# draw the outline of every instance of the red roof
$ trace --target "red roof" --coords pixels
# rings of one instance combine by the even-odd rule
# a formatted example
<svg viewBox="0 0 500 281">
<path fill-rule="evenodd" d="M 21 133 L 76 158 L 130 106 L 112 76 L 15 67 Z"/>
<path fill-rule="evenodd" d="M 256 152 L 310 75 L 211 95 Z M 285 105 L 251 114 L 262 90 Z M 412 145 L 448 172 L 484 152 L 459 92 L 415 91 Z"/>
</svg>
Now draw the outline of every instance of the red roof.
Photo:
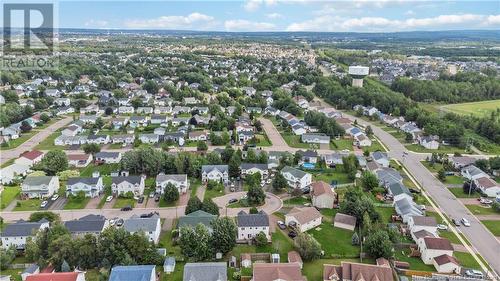
<svg viewBox="0 0 500 281">
<path fill-rule="evenodd" d="M 37 158 L 42 155 L 43 155 L 43 152 L 36 150 L 31 150 L 33 151 L 26 152 L 21 155 L 23 157 L 28 159 L 33 160 Z"/>
<path fill-rule="evenodd" d="M 73 161 L 87 161 L 89 157 L 89 155 L 83 154 L 72 154 L 68 155 L 68 160 Z"/>
<path fill-rule="evenodd" d="M 76 281 L 79 273 L 77 272 L 61 272 L 57 273 L 43 273 L 31 275 L 26 278 L 26 281 Z"/>
</svg>

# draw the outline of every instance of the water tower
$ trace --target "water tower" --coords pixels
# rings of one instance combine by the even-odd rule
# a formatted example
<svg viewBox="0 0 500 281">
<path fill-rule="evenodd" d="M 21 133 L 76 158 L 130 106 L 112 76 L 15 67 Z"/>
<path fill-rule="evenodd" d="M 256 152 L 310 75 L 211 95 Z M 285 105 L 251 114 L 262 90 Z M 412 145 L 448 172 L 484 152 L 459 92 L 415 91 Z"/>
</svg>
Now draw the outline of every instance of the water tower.
<svg viewBox="0 0 500 281">
<path fill-rule="evenodd" d="M 348 71 L 349 75 L 353 78 L 352 85 L 354 87 L 362 87 L 363 85 L 363 78 L 369 74 L 369 67 L 361 66 L 349 66 L 349 70 Z"/>
</svg>

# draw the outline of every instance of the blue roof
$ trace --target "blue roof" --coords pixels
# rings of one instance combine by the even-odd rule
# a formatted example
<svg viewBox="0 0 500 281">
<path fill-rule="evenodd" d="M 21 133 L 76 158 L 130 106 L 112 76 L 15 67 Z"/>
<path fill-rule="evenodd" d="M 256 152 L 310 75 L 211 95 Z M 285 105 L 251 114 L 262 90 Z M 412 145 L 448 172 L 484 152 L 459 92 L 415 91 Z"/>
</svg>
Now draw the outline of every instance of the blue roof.
<svg viewBox="0 0 500 281">
<path fill-rule="evenodd" d="M 154 268 L 155 270 L 155 265 L 134 265 L 130 266 L 116 266 L 112 268 L 110 276 L 109 281 L 147 281 L 151 280 L 151 275 L 155 273 Z"/>
</svg>

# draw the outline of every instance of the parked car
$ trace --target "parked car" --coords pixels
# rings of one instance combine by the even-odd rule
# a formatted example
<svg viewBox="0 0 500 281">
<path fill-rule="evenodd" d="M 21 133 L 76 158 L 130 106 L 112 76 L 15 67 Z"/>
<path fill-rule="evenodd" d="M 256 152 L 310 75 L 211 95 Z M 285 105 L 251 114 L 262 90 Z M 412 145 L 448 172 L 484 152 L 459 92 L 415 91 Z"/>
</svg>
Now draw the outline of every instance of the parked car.
<svg viewBox="0 0 500 281">
<path fill-rule="evenodd" d="M 488 205 L 493 203 L 493 201 L 487 198 L 480 198 L 480 200 L 479 200 L 481 204 Z"/>
<path fill-rule="evenodd" d="M 159 202 L 160 200 L 160 196 L 158 195 L 156 195 L 155 200 L 155 202 Z"/>
<path fill-rule="evenodd" d="M 58 199 L 59 197 L 59 195 L 58 194 L 54 194 L 51 198 L 52 201 L 54 201 Z"/>
<path fill-rule="evenodd" d="M 42 201 L 40 205 L 40 208 L 44 208 L 48 205 L 48 201 Z"/>
<path fill-rule="evenodd" d="M 109 195 L 111 196 L 107 196 L 106 201 L 107 202 L 111 202 L 113 198 L 113 196 Z"/>
<path fill-rule="evenodd" d="M 142 196 L 138 199 L 138 203 L 141 204 L 144 202 L 144 196 Z"/>
<path fill-rule="evenodd" d="M 295 231 L 290 231 L 288 234 L 289 237 L 293 239 L 294 238 L 298 235 L 297 234 Z"/>
<path fill-rule="evenodd" d="M 465 271 L 465 275 L 468 277 L 474 278 L 478 278 L 480 279 L 484 278 L 484 275 L 482 271 L 471 269 L 469 269 Z"/>
<path fill-rule="evenodd" d="M 227 202 L 230 204 L 232 204 L 238 202 L 238 199 L 234 198 L 231 199 Z"/>
<path fill-rule="evenodd" d="M 444 231 L 448 230 L 448 227 L 446 225 L 442 224 L 437 224 L 437 229 L 440 230 L 444 230 Z"/>
<path fill-rule="evenodd" d="M 122 226 L 124 224 L 124 220 L 122 219 L 118 219 L 115 224 L 117 225 L 115 226 Z"/>
<path fill-rule="evenodd" d="M 290 221 L 288 225 L 289 227 L 294 228 L 298 225 L 297 224 L 295 221 Z"/>
<path fill-rule="evenodd" d="M 121 211 L 131 211 L 133 209 L 129 204 L 128 206 L 123 207 L 122 206 Z"/>
<path fill-rule="evenodd" d="M 459 221 L 455 219 L 452 219 L 452 223 L 456 226 L 457 226 L 457 227 L 461 225 Z"/>
<path fill-rule="evenodd" d="M 469 227 L 470 227 L 470 223 L 466 218 L 462 218 L 461 221 L 464 226 Z"/>
<path fill-rule="evenodd" d="M 411 188 L 408 190 L 412 193 L 416 194 L 420 194 L 421 192 L 422 191 L 415 189 Z"/>
<path fill-rule="evenodd" d="M 154 197 L 156 194 L 156 192 L 150 192 L 149 194 L 149 198 L 154 198 Z"/>
<path fill-rule="evenodd" d="M 282 221 L 277 221 L 277 224 L 279 228 L 283 230 L 286 229 L 286 224 Z"/>
</svg>

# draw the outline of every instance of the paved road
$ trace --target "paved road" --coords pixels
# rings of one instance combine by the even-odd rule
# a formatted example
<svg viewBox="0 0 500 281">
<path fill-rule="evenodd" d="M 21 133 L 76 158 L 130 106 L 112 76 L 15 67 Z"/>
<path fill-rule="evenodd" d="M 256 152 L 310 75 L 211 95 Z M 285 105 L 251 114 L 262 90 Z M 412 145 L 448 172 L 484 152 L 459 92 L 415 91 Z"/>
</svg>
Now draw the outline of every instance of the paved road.
<svg viewBox="0 0 500 281">
<path fill-rule="evenodd" d="M 275 151 L 288 151 L 291 149 L 290 148 L 274 125 L 269 119 L 263 118 L 258 118 L 261 123 L 263 128 L 272 144 L 271 148 Z"/>
<path fill-rule="evenodd" d="M 220 214 L 224 216 L 235 217 L 242 209 L 248 212 L 250 208 L 226 208 L 227 205 L 230 199 L 239 199 L 246 195 L 246 192 L 233 192 L 235 193 L 230 193 L 223 196 L 217 197 L 212 200 L 216 203 L 221 210 Z M 262 210 L 268 214 L 272 214 L 282 208 L 282 200 L 277 196 L 271 193 L 266 192 L 265 204 L 257 209 Z"/>
<path fill-rule="evenodd" d="M 72 121 L 72 117 L 67 117 L 54 123 L 49 126 L 36 134 L 31 138 L 22 144 L 17 147 L 13 149 L 0 151 L 0 165 L 12 159 L 19 157 L 23 152 L 31 150 L 43 140 L 45 139 L 57 130 L 63 127 Z"/>
<path fill-rule="evenodd" d="M 465 206 L 428 170 L 421 164 L 422 154 L 414 153 L 407 150 L 397 139 L 374 124 L 365 121 L 361 119 L 357 119 L 358 123 L 364 125 L 371 125 L 375 135 L 390 149 L 389 156 L 400 161 L 415 179 L 427 192 L 439 207 L 442 212 L 448 215 L 449 218 L 467 218 L 471 223 L 471 227 L 461 227 L 460 230 L 467 238 L 473 246 L 496 272 L 500 272 L 500 243 L 475 216 L 471 214 Z M 356 118 L 347 114 L 343 115 L 348 118 L 355 119 Z M 403 153 L 407 153 L 405 157 Z"/>
</svg>

